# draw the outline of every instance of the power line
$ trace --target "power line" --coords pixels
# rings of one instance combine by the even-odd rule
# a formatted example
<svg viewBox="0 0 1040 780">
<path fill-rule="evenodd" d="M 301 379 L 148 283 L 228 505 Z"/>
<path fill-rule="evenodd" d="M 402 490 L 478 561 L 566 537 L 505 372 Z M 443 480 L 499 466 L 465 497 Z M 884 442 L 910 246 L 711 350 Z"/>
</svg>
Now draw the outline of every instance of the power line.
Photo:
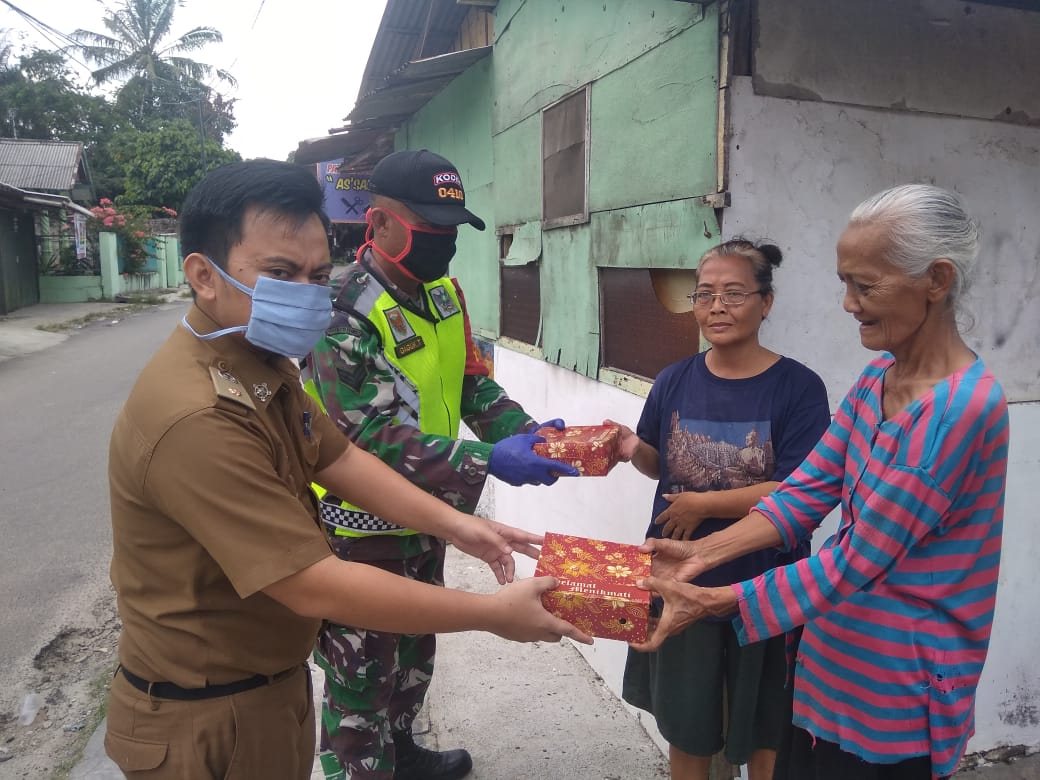
<svg viewBox="0 0 1040 780">
<path fill-rule="evenodd" d="M 247 31 L 246 36 L 255 28 L 260 15 L 265 5 L 266 0 L 260 0 L 260 3 L 248 31 Z M 240 55 L 238 53 L 226 70 L 230 72 L 238 60 Z M 239 47 L 241 49 L 241 43 Z"/>
<path fill-rule="evenodd" d="M 69 58 L 81 65 L 89 71 L 91 67 L 84 62 L 73 56 L 69 52 L 69 47 L 79 47 L 79 42 L 20 8 L 8 0 L 0 0 L 4 4 L 21 16 L 27 22 L 46 40 L 60 50 Z M 68 42 L 64 46 L 54 40 L 51 35 L 57 36 L 62 41 Z"/>
<path fill-rule="evenodd" d="M 266 0 L 261 0 L 259 7 L 251 25 L 250 30 L 254 29 L 261 12 L 263 10 Z"/>
</svg>

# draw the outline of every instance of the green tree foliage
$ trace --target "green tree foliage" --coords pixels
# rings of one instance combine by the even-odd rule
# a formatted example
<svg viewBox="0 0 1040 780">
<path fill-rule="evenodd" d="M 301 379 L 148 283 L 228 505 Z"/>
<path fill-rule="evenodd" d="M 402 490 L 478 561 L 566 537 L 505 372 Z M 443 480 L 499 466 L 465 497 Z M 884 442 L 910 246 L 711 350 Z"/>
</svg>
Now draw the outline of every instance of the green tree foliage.
<svg viewBox="0 0 1040 780">
<path fill-rule="evenodd" d="M 118 118 L 113 108 L 102 97 L 85 94 L 73 82 L 64 57 L 58 52 L 34 51 L 22 57 L 16 64 L 4 63 L 0 68 L 0 116 L 5 136 L 23 138 L 77 140 L 89 143 L 112 133 L 118 125 Z"/>
<path fill-rule="evenodd" d="M 234 127 L 233 100 L 226 100 L 204 82 L 211 76 L 233 87 L 236 82 L 229 72 L 199 62 L 185 55 L 222 40 L 222 33 L 211 27 L 197 27 L 177 38 L 172 37 L 173 17 L 182 0 L 123 0 L 122 5 L 106 12 L 102 20 L 107 33 L 78 30 L 71 35 L 80 43 L 79 49 L 87 59 L 100 66 L 91 73 L 96 84 L 122 82 L 116 94 L 116 105 L 138 130 L 154 130 L 165 121 L 182 118 L 200 123 L 206 135 L 220 142 Z"/>
<path fill-rule="evenodd" d="M 203 176 L 200 139 L 197 127 L 185 120 L 174 120 L 157 129 L 146 131 L 123 131 L 113 141 L 113 156 L 123 170 L 125 191 L 117 200 L 121 203 L 146 204 L 156 206 L 179 206 L 188 192 Z M 207 170 L 229 162 L 242 160 L 238 153 L 221 147 L 216 141 L 207 138 L 205 148 Z"/>
<path fill-rule="evenodd" d="M 174 11 L 182 4 L 179 0 L 125 0 L 116 10 L 107 10 L 102 22 L 110 34 L 78 30 L 71 36 L 79 42 L 82 54 L 101 66 L 91 74 L 98 84 L 139 79 L 152 82 L 186 82 L 200 85 L 212 74 L 231 85 L 236 84 L 231 74 L 181 55 L 222 41 L 222 34 L 213 27 L 198 27 L 170 41 Z"/>
<path fill-rule="evenodd" d="M 47 140 L 79 141 L 84 144 L 96 191 L 100 197 L 110 197 L 122 191 L 122 173 L 112 162 L 107 146 L 114 134 L 128 123 L 112 104 L 100 96 L 90 94 L 76 84 L 63 54 L 59 52 L 34 50 L 13 61 L 12 48 L 0 46 L 0 126 L 3 136 Z"/>
<path fill-rule="evenodd" d="M 121 4 L 105 12 L 102 21 L 107 34 L 77 30 L 78 51 L 99 67 L 91 73 L 91 83 L 117 85 L 108 97 L 92 93 L 86 84 L 77 83 L 67 52 L 34 50 L 19 56 L 9 34 L 0 29 L 0 136 L 83 142 L 96 195 L 120 203 L 178 207 L 188 189 L 202 177 L 204 170 L 241 157 L 223 147 L 225 138 L 235 128 L 234 99 L 228 99 L 202 81 L 211 77 L 233 86 L 231 75 L 185 56 L 208 44 L 222 40 L 220 32 L 210 27 L 198 27 L 178 37 L 171 35 L 173 17 L 182 0 L 120 0 Z M 199 134 L 205 137 L 204 152 Z"/>
</svg>

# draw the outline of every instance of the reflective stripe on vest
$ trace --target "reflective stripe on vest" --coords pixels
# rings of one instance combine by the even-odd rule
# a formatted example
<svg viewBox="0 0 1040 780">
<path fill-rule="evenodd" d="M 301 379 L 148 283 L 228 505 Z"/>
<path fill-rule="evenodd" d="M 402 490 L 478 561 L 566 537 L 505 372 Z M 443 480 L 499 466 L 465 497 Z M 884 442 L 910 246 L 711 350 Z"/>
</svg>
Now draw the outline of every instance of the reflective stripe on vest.
<svg viewBox="0 0 1040 780">
<path fill-rule="evenodd" d="M 426 302 L 435 322 L 415 314 L 399 304 L 370 274 L 367 291 L 358 299 L 358 313 L 376 328 L 381 338 L 383 355 L 390 364 L 395 376 L 395 388 L 402 399 L 418 411 L 418 428 L 425 433 L 457 438 L 460 424 L 462 388 L 467 354 L 464 321 L 461 304 L 452 281 L 446 277 L 425 286 Z M 341 536 L 367 536 L 373 533 L 336 527 L 334 533 Z M 304 388 L 324 409 L 313 382 L 308 379 Z M 312 482 L 312 489 L 321 501 L 327 492 L 322 486 Z M 382 534 L 408 535 L 418 532 L 404 528 Z M 361 509 L 345 500 L 335 506 L 350 510 Z M 409 423 L 414 425 L 417 421 L 400 419 L 391 424 Z"/>
</svg>

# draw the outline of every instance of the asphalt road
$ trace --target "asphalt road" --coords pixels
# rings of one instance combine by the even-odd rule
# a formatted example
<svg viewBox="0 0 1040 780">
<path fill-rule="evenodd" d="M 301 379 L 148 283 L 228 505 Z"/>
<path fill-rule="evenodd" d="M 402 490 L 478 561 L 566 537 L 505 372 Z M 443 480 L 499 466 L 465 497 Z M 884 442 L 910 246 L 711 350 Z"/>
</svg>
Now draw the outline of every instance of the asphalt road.
<svg viewBox="0 0 1040 780">
<path fill-rule="evenodd" d="M 65 341 L 48 349 L 0 363 L 0 539 L 0 694 L 4 703 L 16 702 L 18 677 L 40 649 L 64 628 L 74 628 L 88 618 L 87 611 L 109 591 L 108 565 L 111 552 L 107 476 L 108 442 L 112 424 L 141 367 L 177 324 L 187 307 L 187 301 L 165 304 L 128 315 L 116 322 L 100 320 L 73 332 Z"/>
</svg>

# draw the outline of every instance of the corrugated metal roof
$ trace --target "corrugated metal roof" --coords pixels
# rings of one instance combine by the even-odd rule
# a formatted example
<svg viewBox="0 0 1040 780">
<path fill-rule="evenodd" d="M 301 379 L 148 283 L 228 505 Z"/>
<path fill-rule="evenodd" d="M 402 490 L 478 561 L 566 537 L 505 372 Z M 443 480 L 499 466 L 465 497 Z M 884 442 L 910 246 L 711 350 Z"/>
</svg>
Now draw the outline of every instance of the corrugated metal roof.
<svg viewBox="0 0 1040 780">
<path fill-rule="evenodd" d="M 350 157 L 378 142 L 385 132 L 384 128 L 374 129 L 366 129 L 352 128 L 349 132 L 345 132 L 303 141 L 299 145 L 293 159 L 295 163 L 305 164 L 330 161 L 341 158 Z"/>
<path fill-rule="evenodd" d="M 347 119 L 349 126 L 324 138 L 309 139 L 300 143 L 294 157 L 297 163 L 310 163 L 345 158 L 345 169 L 362 170 L 392 150 L 392 135 L 399 124 L 417 111 L 457 76 L 491 52 L 491 46 L 453 52 L 461 24 L 471 8 L 451 0 L 388 0 L 366 67 L 356 104 Z"/>
<path fill-rule="evenodd" d="M 27 139 L 0 139 L 0 182 L 22 189 L 62 192 L 71 191 L 79 178 L 83 148 L 82 143 Z"/>
<path fill-rule="evenodd" d="M 451 0 L 388 0 L 362 79 L 357 99 L 359 101 L 373 91 L 384 85 L 385 79 L 410 61 L 433 57 L 451 51 L 462 21 L 471 8 Z"/>
<path fill-rule="evenodd" d="M 17 207 L 39 210 L 44 210 L 58 208 L 66 208 L 80 213 L 88 217 L 92 215 L 89 210 L 73 202 L 70 198 L 57 194 L 28 191 L 0 182 L 0 206 Z"/>
<path fill-rule="evenodd" d="M 293 159 L 299 163 L 321 162 L 345 157 L 347 169 L 361 170 L 369 160 L 375 161 L 392 150 L 392 133 L 396 126 L 407 119 L 447 86 L 456 77 L 492 51 L 490 46 L 450 53 L 427 59 L 408 63 L 386 79 L 385 85 L 358 102 L 348 118 L 351 124 L 347 131 L 301 142 Z"/>
<path fill-rule="evenodd" d="M 492 46 L 453 52 L 426 59 L 409 62 L 387 76 L 383 86 L 360 99 L 346 119 L 355 125 L 380 119 L 387 123 L 409 117 L 445 88 L 451 81 L 478 61 L 491 53 Z"/>
</svg>

